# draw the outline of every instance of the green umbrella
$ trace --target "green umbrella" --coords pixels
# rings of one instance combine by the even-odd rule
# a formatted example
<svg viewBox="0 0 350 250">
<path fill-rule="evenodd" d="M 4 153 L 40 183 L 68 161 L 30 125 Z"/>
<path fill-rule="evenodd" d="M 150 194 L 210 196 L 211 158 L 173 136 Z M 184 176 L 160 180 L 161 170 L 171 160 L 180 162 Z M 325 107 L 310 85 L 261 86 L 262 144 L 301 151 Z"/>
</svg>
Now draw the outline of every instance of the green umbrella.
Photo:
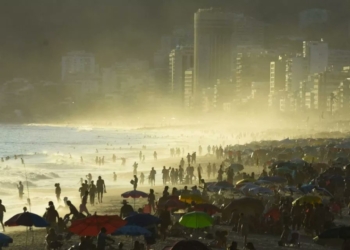
<svg viewBox="0 0 350 250">
<path fill-rule="evenodd" d="M 213 218 L 208 215 L 208 214 L 204 212 L 195 211 L 186 214 L 181 217 L 179 221 L 180 225 L 181 225 L 187 228 L 195 228 L 195 229 L 199 228 L 203 228 L 210 227 L 213 223 Z"/>
</svg>

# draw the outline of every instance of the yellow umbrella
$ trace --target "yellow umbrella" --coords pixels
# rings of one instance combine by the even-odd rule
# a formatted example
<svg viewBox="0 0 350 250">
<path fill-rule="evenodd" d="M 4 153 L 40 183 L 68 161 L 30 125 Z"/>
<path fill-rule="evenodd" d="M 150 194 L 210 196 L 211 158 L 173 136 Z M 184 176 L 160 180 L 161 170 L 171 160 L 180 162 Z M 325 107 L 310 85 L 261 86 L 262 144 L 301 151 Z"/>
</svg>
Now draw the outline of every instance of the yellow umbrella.
<svg viewBox="0 0 350 250">
<path fill-rule="evenodd" d="M 236 186 L 238 184 L 249 182 L 254 182 L 255 180 L 251 178 L 245 178 L 247 179 L 243 179 L 236 182 Z"/>
<path fill-rule="evenodd" d="M 252 182 L 256 181 L 254 179 L 250 178 L 245 178 L 247 179 L 243 179 L 236 182 L 236 186 L 239 185 L 246 183 Z"/>
<path fill-rule="evenodd" d="M 311 195 L 308 195 L 300 197 L 295 200 L 294 200 L 292 204 L 295 205 L 298 200 L 300 205 L 302 205 L 305 201 L 305 203 L 318 204 L 322 203 L 322 199 L 320 197 Z"/>
<path fill-rule="evenodd" d="M 186 203 L 191 204 L 192 201 L 196 203 L 196 204 L 200 204 L 208 202 L 202 197 L 202 196 L 194 194 L 184 194 L 186 195 L 181 195 L 179 198 L 179 200 Z"/>
</svg>

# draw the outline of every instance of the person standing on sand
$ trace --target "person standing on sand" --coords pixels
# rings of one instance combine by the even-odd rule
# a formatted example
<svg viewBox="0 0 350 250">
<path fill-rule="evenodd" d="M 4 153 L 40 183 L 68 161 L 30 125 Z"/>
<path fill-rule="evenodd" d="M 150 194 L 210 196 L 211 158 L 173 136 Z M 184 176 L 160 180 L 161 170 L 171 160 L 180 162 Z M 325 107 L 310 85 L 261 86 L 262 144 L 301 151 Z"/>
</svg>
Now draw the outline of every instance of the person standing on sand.
<svg viewBox="0 0 350 250">
<path fill-rule="evenodd" d="M 130 214 L 130 213 L 134 212 L 134 210 L 131 205 L 130 206 L 126 200 L 123 200 L 122 203 L 123 204 L 120 211 L 120 216 L 121 218 L 125 218 L 129 216 Z"/>
<path fill-rule="evenodd" d="M 97 186 L 98 200 L 101 204 L 102 203 L 103 195 L 104 192 L 106 192 L 106 188 L 104 180 L 100 177 L 102 176 L 99 176 L 96 185 L 97 183 Z"/>
<path fill-rule="evenodd" d="M 155 150 L 153 156 L 154 156 L 154 160 L 157 160 L 157 152 Z"/>
<path fill-rule="evenodd" d="M 60 197 L 61 193 L 61 188 L 59 183 L 56 183 L 55 186 L 55 192 L 57 200 L 57 202 L 60 202 L 61 201 Z"/>
<path fill-rule="evenodd" d="M 22 199 L 23 197 L 24 192 L 23 194 L 23 192 L 24 188 L 22 183 L 21 180 L 17 186 L 19 194 L 19 198 Z"/>
<path fill-rule="evenodd" d="M 6 208 L 5 207 L 2 203 L 2 201 L 0 198 L 0 224 L 2 225 L 3 231 L 4 232 L 5 232 L 5 228 L 3 222 L 4 213 L 6 212 Z"/>
<path fill-rule="evenodd" d="M 115 183 L 117 180 L 117 176 L 115 172 L 113 172 L 113 179 Z"/>
<path fill-rule="evenodd" d="M 134 175 L 133 186 L 134 190 L 136 190 L 138 185 L 138 179 L 137 175 Z"/>
<path fill-rule="evenodd" d="M 155 185 L 155 181 L 156 171 L 155 172 L 154 168 L 153 166 L 150 172 L 150 176 L 151 186 L 154 186 Z"/>
<path fill-rule="evenodd" d="M 152 189 L 150 189 L 150 194 L 149 192 L 148 199 L 149 205 L 153 211 L 154 213 L 155 211 L 155 202 L 156 198 L 155 197 L 154 190 Z"/>
</svg>

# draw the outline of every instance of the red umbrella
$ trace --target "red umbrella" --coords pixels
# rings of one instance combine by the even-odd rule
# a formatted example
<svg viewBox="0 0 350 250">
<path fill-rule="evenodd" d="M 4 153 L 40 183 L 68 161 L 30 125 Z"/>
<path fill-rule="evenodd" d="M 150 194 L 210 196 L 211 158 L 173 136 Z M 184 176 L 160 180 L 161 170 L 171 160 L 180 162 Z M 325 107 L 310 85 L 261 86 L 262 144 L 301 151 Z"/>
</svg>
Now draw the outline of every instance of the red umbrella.
<svg viewBox="0 0 350 250">
<path fill-rule="evenodd" d="M 210 215 L 212 215 L 216 213 L 221 212 L 221 210 L 216 206 L 212 204 L 205 203 L 203 204 L 198 204 L 194 205 L 193 210 L 196 211 L 201 211 L 205 212 Z"/>
<path fill-rule="evenodd" d="M 167 201 L 160 207 L 164 207 L 167 206 L 168 208 L 168 210 L 179 209 L 185 209 L 187 206 L 187 204 L 178 200 L 171 200 L 171 199 Z"/>
<path fill-rule="evenodd" d="M 144 192 L 136 190 L 131 190 L 133 191 L 129 191 L 122 194 L 120 195 L 124 198 L 133 198 L 134 200 L 134 208 L 135 206 L 135 199 L 138 198 L 147 198 L 148 196 L 148 194 Z"/>
<path fill-rule="evenodd" d="M 272 217 L 274 221 L 278 221 L 280 217 L 280 212 L 278 208 L 277 207 L 273 207 L 263 216 L 266 218 L 270 216 Z"/>
<path fill-rule="evenodd" d="M 111 216 L 104 216 L 92 215 L 94 216 L 87 217 L 83 219 L 73 221 L 71 226 L 69 227 L 69 231 L 77 235 L 82 236 L 96 236 L 99 234 L 100 230 L 102 227 L 106 228 L 107 234 L 111 234 L 112 233 L 118 229 L 126 225 L 127 221 L 122 220 L 119 216 L 115 215 Z"/>
</svg>

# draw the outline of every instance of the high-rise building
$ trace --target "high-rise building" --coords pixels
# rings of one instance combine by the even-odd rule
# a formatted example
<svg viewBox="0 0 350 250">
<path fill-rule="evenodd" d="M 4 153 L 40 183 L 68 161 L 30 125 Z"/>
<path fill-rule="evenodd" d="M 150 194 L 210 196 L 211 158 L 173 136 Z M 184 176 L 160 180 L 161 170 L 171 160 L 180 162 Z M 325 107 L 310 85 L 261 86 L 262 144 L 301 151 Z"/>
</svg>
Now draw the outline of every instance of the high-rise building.
<svg viewBox="0 0 350 250">
<path fill-rule="evenodd" d="M 286 58 L 283 56 L 279 56 L 278 60 L 277 60 L 270 62 L 270 71 L 269 92 L 269 102 L 268 100 L 269 107 L 276 106 L 273 102 L 274 102 L 276 94 L 280 91 L 285 90 L 286 86 Z"/>
<path fill-rule="evenodd" d="M 169 90 L 170 96 L 174 102 L 174 104 L 178 104 L 185 105 L 185 88 L 184 84 L 185 80 L 185 71 L 193 67 L 193 47 L 186 47 L 178 46 L 170 52 L 169 59 L 169 77 L 170 75 L 169 84 Z"/>
<path fill-rule="evenodd" d="M 313 74 L 322 72 L 326 70 L 328 66 L 328 44 L 324 42 L 320 41 L 304 41 L 303 44 L 303 56 L 307 61 L 308 72 L 309 74 Z"/>
<path fill-rule="evenodd" d="M 233 27 L 233 20 L 234 14 L 217 9 L 210 8 L 212 9 L 199 9 L 194 15 L 194 87 L 195 95 L 202 92 L 201 89 L 206 88 L 213 87 L 218 79 L 227 79 L 231 78 L 231 39 Z"/>
<path fill-rule="evenodd" d="M 314 97 L 314 108 L 322 112 L 327 111 L 327 102 L 329 98 L 333 95 L 333 92 L 337 90 L 341 82 L 347 79 L 350 75 L 349 71 L 345 70 L 341 71 L 328 70 L 321 73 L 315 75 L 314 80 L 314 87 L 313 91 Z"/>
<path fill-rule="evenodd" d="M 343 68 L 344 67 L 350 65 L 350 50 L 345 50 L 331 49 L 329 50 L 328 61 L 328 66 L 334 69 L 335 70 L 342 70 Z"/>
<path fill-rule="evenodd" d="M 236 88 L 236 98 L 241 100 L 246 98 L 251 95 L 252 91 L 251 87 L 253 82 L 268 82 L 270 78 L 269 70 L 270 68 L 270 64 L 271 60 L 274 60 L 274 56 L 272 56 L 265 52 L 261 53 L 238 53 L 236 61 L 236 72 L 235 76 L 236 80 L 235 82 Z"/>
<path fill-rule="evenodd" d="M 88 53 L 84 51 L 75 51 L 67 53 L 65 56 L 62 57 L 61 68 L 61 77 L 62 81 L 64 81 L 70 76 L 84 75 L 84 77 L 92 74 L 97 73 L 98 69 L 95 61 L 95 57 L 92 53 Z"/>
<path fill-rule="evenodd" d="M 188 68 L 185 72 L 184 81 L 184 105 L 185 109 L 191 109 L 193 104 L 193 86 L 194 82 L 193 73 L 193 68 L 189 69 Z"/>
<path fill-rule="evenodd" d="M 286 60 L 286 90 L 290 93 L 294 93 L 299 91 L 300 83 L 302 81 L 306 79 L 308 75 L 308 66 L 307 62 L 305 58 L 299 55 L 295 56 Z"/>
</svg>

